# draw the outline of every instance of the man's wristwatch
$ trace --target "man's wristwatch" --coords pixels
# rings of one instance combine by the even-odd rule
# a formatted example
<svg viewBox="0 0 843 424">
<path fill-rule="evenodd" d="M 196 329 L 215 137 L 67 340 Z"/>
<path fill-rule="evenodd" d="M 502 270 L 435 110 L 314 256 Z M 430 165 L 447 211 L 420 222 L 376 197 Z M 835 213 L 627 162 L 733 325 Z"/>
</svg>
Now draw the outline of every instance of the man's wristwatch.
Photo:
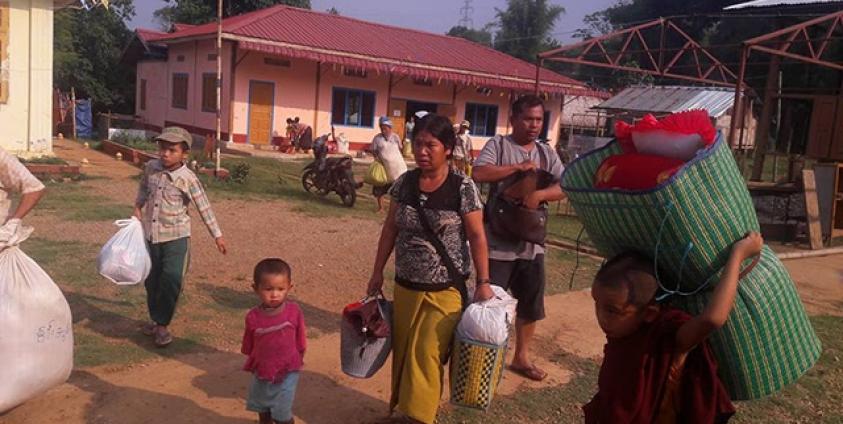
<svg viewBox="0 0 843 424">
<path fill-rule="evenodd" d="M 477 281 L 476 284 L 477 285 L 487 284 L 491 284 L 491 280 L 488 278 L 484 279 L 482 279 Z"/>
</svg>

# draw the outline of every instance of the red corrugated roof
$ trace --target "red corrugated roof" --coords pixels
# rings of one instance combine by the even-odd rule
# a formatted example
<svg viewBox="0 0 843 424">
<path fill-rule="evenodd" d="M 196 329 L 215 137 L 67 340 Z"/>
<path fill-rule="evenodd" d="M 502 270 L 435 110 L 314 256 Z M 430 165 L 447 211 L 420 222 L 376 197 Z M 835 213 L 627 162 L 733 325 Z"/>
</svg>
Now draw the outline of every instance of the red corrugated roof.
<svg viewBox="0 0 843 424">
<path fill-rule="evenodd" d="M 140 28 L 137 28 L 135 31 L 139 39 L 145 43 L 156 42 L 168 37 L 170 33 Z"/>
<path fill-rule="evenodd" d="M 341 16 L 280 5 L 228 18 L 223 21 L 224 37 L 239 39 L 243 48 L 352 66 L 449 80 L 527 90 L 532 89 L 530 81 L 535 79 L 535 66 L 490 48 L 460 38 L 385 25 Z M 601 94 L 592 92 L 581 82 L 542 68 L 543 90 L 573 94 Z M 192 27 L 186 27 L 155 40 L 177 42 L 181 39 L 210 36 L 216 33 L 216 23 L 211 23 Z"/>
</svg>

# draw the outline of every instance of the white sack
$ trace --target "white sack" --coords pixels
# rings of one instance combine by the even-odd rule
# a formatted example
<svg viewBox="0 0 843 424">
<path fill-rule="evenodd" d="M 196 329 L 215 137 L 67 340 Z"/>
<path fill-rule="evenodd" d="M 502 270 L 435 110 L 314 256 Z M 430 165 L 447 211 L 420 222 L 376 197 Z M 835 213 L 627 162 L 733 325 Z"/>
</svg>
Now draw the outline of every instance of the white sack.
<svg viewBox="0 0 843 424">
<path fill-rule="evenodd" d="M 16 246 L 32 233 L 32 228 L 22 228 L 18 221 L 9 223 L 0 229 L 0 365 L 0 414 L 66 381 L 73 367 L 73 342 L 71 310 L 61 291 L 50 278 L 36 263 Z"/>
</svg>

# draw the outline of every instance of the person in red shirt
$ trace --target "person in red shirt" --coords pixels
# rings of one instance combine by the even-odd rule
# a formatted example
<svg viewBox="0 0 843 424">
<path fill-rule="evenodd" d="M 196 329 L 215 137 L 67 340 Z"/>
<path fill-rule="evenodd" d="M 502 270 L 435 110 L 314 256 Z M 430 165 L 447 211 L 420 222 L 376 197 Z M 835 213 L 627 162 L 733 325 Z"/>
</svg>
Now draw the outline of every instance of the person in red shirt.
<svg viewBox="0 0 843 424">
<path fill-rule="evenodd" d="M 247 409 L 259 413 L 260 424 L 290 424 L 294 422 L 292 411 L 293 402 L 306 347 L 306 330 L 303 315 L 298 305 L 286 299 L 292 287 L 290 266 L 280 258 L 269 258 L 261 261 L 255 266 L 253 289 L 260 299 L 261 304 L 251 309 L 246 316 L 241 352 L 248 356 L 243 369 L 254 374 L 247 401 Z"/>
<path fill-rule="evenodd" d="M 736 412 L 725 388 L 717 375 L 716 362 L 706 339 L 710 334 L 724 325 L 734 305 L 742 261 L 760 254 L 764 241 L 758 233 L 752 233 L 732 246 L 730 257 L 704 311 L 698 316 L 693 317 L 680 310 L 660 305 L 655 300 L 659 285 L 655 276 L 653 263 L 641 254 L 624 253 L 608 261 L 597 273 L 592 289 L 598 323 L 606 335 L 607 341 L 598 380 L 598 393 L 583 407 L 586 424 L 630 424 L 671 423 L 710 424 L 726 422 Z"/>
</svg>

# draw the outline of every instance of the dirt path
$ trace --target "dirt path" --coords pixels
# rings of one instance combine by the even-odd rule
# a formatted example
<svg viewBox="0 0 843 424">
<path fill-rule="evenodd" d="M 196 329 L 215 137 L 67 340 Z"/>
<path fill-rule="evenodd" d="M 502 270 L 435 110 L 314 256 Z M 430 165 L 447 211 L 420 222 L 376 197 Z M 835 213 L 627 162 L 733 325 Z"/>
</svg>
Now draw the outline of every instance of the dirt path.
<svg viewBox="0 0 843 424">
<path fill-rule="evenodd" d="M 784 261 L 784 263 L 790 272 L 796 283 L 803 301 L 809 314 L 816 315 L 824 314 L 826 315 L 843 316 L 843 255 L 833 256 Z"/>
<path fill-rule="evenodd" d="M 81 144 L 68 139 L 59 139 L 57 138 L 53 140 L 53 148 L 56 155 L 68 161 L 81 164 L 83 173 L 90 176 L 112 178 L 119 179 L 128 178 L 138 174 L 139 170 L 128 164 L 119 164 L 115 159 L 108 155 L 96 150 L 86 148 Z"/>
<path fill-rule="evenodd" d="M 358 380 L 345 376 L 339 368 L 338 310 L 361 293 L 371 267 L 379 226 L 374 220 L 313 218 L 292 211 L 290 205 L 277 201 L 212 200 L 231 251 L 225 258 L 217 253 L 200 223 L 194 220 L 193 261 L 185 291 L 189 297 L 216 296 L 232 302 L 250 302 L 248 279 L 255 261 L 264 256 L 282 256 L 294 265 L 295 297 L 303 306 L 313 332 L 294 410 L 300 423 L 367 423 L 386 415 L 389 392 L 390 371 L 388 365 L 372 379 Z M 202 351 L 168 359 L 160 358 L 128 366 L 102 366 L 76 369 L 68 382 L 0 417 L 0 424 L 53 422 L 110 424 L 159 423 L 252 423 L 255 416 L 243 408 L 249 374 L 239 371 L 244 359 L 238 352 L 239 334 L 232 334 L 224 340 L 212 340 Z M 562 351 L 584 358 L 599 358 L 604 340 L 595 320 L 589 291 L 581 291 L 552 296 L 547 299 L 548 318 L 538 326 L 538 363 L 551 373 L 545 382 L 533 383 L 506 372 L 498 394 L 511 395 L 521 389 L 565 385 L 573 373 L 549 361 L 552 356 Z M 787 262 L 812 313 L 840 313 L 843 297 L 839 273 L 839 257 Z M 57 152 L 68 159 L 86 157 L 91 164 L 85 171 L 110 179 L 83 181 L 84 186 L 119 203 L 130 203 L 134 197 L 136 168 L 68 142 L 58 143 Z M 109 222 L 67 223 L 52 215 L 40 215 L 31 219 L 41 237 L 53 240 L 81 241 L 100 245 L 114 232 Z M 77 330 L 97 330 L 118 323 L 81 321 L 76 323 Z M 182 314 L 172 327 L 177 336 L 188 317 Z"/>
</svg>

